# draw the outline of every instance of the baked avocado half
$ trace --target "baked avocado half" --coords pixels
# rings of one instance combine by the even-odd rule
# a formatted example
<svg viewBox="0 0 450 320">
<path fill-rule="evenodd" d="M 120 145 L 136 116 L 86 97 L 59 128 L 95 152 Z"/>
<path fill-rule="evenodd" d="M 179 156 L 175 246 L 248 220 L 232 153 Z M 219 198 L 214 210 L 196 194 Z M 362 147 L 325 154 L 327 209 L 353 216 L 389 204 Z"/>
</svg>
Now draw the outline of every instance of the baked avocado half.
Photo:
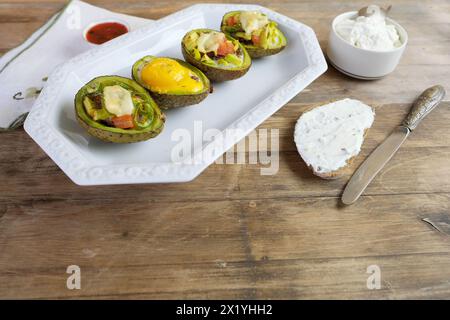
<svg viewBox="0 0 450 320">
<path fill-rule="evenodd" d="M 204 72 L 211 81 L 219 82 L 231 80 L 239 78 L 246 74 L 251 65 L 251 59 L 245 48 L 235 39 L 221 32 L 209 29 L 196 29 L 190 31 L 183 37 L 181 46 L 183 55 L 186 61 Z"/>
<path fill-rule="evenodd" d="M 85 128 L 89 134 L 105 141 L 116 143 L 129 143 L 147 140 L 156 136 L 163 130 L 165 119 L 164 115 L 146 90 L 133 80 L 117 76 L 102 76 L 93 79 L 81 88 L 77 93 L 75 97 L 75 111 L 77 119 L 81 126 Z"/>
<path fill-rule="evenodd" d="M 222 19 L 221 26 L 221 31 L 230 36 L 240 41 L 246 49 L 251 58 L 259 58 L 276 54 L 283 50 L 287 44 L 287 40 L 285 36 L 274 21 L 269 20 L 265 14 L 257 11 L 233 11 L 225 14 Z"/>
<path fill-rule="evenodd" d="M 132 68 L 132 76 L 134 80 L 149 91 L 151 95 L 160 107 L 164 109 L 182 107 L 197 104 L 204 100 L 211 91 L 211 85 L 209 80 L 202 71 L 184 61 L 177 59 L 164 57 L 146 56 L 135 62 Z"/>
</svg>

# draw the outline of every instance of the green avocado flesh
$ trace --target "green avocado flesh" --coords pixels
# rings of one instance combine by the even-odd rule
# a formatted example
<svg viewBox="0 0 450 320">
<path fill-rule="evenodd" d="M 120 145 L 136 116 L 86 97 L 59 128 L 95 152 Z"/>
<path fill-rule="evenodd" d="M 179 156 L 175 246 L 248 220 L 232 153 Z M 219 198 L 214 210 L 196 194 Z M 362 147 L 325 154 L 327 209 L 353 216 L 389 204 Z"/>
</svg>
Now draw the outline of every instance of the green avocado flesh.
<svg viewBox="0 0 450 320">
<path fill-rule="evenodd" d="M 257 30 L 255 30 L 250 34 L 246 34 L 240 21 L 240 15 L 242 11 L 233 11 L 225 14 L 222 19 L 221 27 L 221 31 L 230 36 L 240 41 L 246 49 L 251 57 L 252 58 L 258 58 L 276 54 L 283 50 L 287 44 L 287 39 L 274 21 L 271 21 L 263 27 Z M 228 25 L 228 21 L 233 17 L 236 24 L 232 25 Z M 254 42 L 254 39 L 258 39 L 258 43 Z M 262 16 L 266 17 L 263 13 Z"/>
<path fill-rule="evenodd" d="M 214 51 L 202 52 L 199 49 L 199 42 L 202 35 L 207 35 L 213 33 L 217 34 L 221 32 L 209 29 L 196 29 L 188 32 L 183 38 L 181 46 L 183 55 L 186 61 L 204 72 L 208 78 L 212 81 L 218 82 L 231 80 L 239 78 L 246 74 L 251 65 L 251 59 L 246 49 L 235 39 L 225 34 L 228 45 L 233 46 L 234 53 L 229 53 L 222 55 L 219 54 L 218 50 Z"/>
<path fill-rule="evenodd" d="M 127 143 L 143 141 L 156 136 L 163 130 L 165 117 L 146 90 L 133 80 L 117 76 L 102 76 L 93 79 L 81 88 L 77 93 L 75 97 L 75 110 L 78 122 L 92 135 L 102 140 L 117 143 Z M 105 88 L 118 88 L 120 93 L 127 92 L 131 95 L 132 109 L 133 128 L 127 129 L 118 128 L 113 125 L 113 121 L 116 115 L 109 112 L 105 105 L 109 98 L 105 96 Z"/>
<path fill-rule="evenodd" d="M 181 87 L 171 91 L 163 93 L 160 93 L 153 89 L 143 81 L 141 75 L 142 71 L 147 64 L 157 57 L 151 56 L 146 56 L 135 62 L 132 68 L 132 76 L 135 81 L 148 90 L 153 98 L 162 109 L 168 109 L 182 107 L 197 104 L 204 100 L 210 92 L 212 92 L 210 81 L 205 75 L 204 73 L 195 67 L 181 60 L 173 58 L 168 58 L 178 62 L 178 63 L 192 71 L 196 76 L 203 84 L 203 91 L 192 93 L 185 90 Z"/>
</svg>

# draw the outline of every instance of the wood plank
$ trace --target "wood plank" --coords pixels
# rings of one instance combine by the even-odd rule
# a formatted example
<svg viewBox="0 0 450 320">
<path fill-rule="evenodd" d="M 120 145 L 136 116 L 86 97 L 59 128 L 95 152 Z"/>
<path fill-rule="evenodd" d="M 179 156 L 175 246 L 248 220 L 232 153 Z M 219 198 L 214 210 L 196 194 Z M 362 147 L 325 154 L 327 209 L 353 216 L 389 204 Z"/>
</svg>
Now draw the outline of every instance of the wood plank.
<svg viewBox="0 0 450 320">
<path fill-rule="evenodd" d="M 149 194 L 159 200 L 180 200 L 195 199 L 199 200 L 236 199 L 251 199 L 256 194 L 262 198 L 324 196 L 339 196 L 348 178 L 344 178 L 333 181 L 324 181 L 312 175 L 301 160 L 294 145 L 292 135 L 295 121 L 307 105 L 290 104 L 271 117 L 261 128 L 280 128 L 280 147 L 279 172 L 273 176 L 260 176 L 261 170 L 266 165 L 212 165 L 194 181 L 188 184 L 154 185 L 144 185 L 136 189 L 125 186 L 79 187 L 73 184 L 39 148 L 22 132 L 4 133 L 0 155 L 0 175 L 8 176 L 9 183 L 0 185 L 0 199 L 15 199 L 19 201 L 29 201 L 44 199 L 77 199 L 108 198 L 117 193 L 128 199 L 139 199 Z M 440 177 L 450 175 L 450 165 L 448 161 L 450 154 L 450 134 L 448 130 L 437 130 L 433 128 L 445 128 L 450 121 L 447 102 L 434 111 L 419 127 L 377 178 L 372 183 L 366 191 L 367 195 L 376 195 L 396 193 L 450 192 L 450 181 Z M 376 123 L 369 133 L 361 155 L 356 160 L 351 170 L 355 169 L 361 162 L 380 142 L 384 140 L 393 128 L 400 123 L 409 109 L 409 105 L 388 105 L 378 109 Z M 205 186 L 209 189 L 207 193 L 197 191 Z M 258 183 L 254 184 L 254 176 L 258 176 Z M 54 185 L 61 186 L 56 190 L 52 190 Z"/>
<path fill-rule="evenodd" d="M 351 251 L 351 257 L 389 256 L 419 253 L 450 253 L 448 246 L 450 239 L 433 231 L 422 219 L 450 209 L 450 199 L 448 193 L 439 195 L 405 195 L 388 197 L 390 201 L 381 201 L 385 196 L 366 196 L 363 200 L 352 206 L 341 206 L 338 199 L 319 198 L 313 199 L 302 199 L 258 200 L 250 201 L 245 209 L 245 223 L 247 223 L 252 246 L 252 256 L 256 260 L 347 258 Z M 423 242 L 431 246 L 421 246 Z"/>
<path fill-rule="evenodd" d="M 438 70 L 433 65 L 425 65 L 405 66 L 400 64 L 393 73 L 373 83 L 365 81 L 361 81 L 344 76 L 335 69 L 330 66 L 326 74 L 306 88 L 312 91 L 304 91 L 295 97 L 292 101 L 297 102 L 317 103 L 329 99 L 348 96 L 352 96 L 364 101 L 375 101 L 379 104 L 390 104 L 397 103 L 408 104 L 415 100 L 418 95 L 427 88 L 434 85 L 439 84 L 443 85 L 447 92 L 450 92 L 450 88 L 447 80 L 450 73 L 450 64 L 440 66 Z M 445 101 L 450 99 L 447 94 Z"/>
<path fill-rule="evenodd" d="M 210 210 L 220 211 L 224 202 L 204 203 L 197 204 L 188 202 L 173 204 L 150 201 L 139 201 L 124 207 L 123 201 L 105 200 L 103 201 L 85 201 L 81 202 L 49 201 L 36 202 L 24 205 L 7 205 L 7 210 L 1 221 L 2 236 L 0 241 L 3 248 L 1 253 L 2 269 L 26 270 L 31 265 L 36 269 L 60 268 L 68 265 L 73 260 L 81 265 L 92 263 L 97 267 L 117 266 L 127 262 L 123 258 L 132 250 L 132 259 L 135 264 L 147 263 L 149 255 L 153 256 L 151 264 L 160 265 L 186 263 L 201 263 L 225 258 L 232 261 L 246 260 L 245 252 L 241 242 L 242 237 L 238 223 L 239 215 L 238 203 L 227 203 L 227 208 L 220 214 L 212 215 Z M 23 245 L 23 250 L 19 255 L 14 247 L 15 243 Z M 106 210 L 107 215 L 96 215 L 91 212 L 100 212 Z M 53 225 L 54 229 L 42 232 L 49 224 Z M 16 256 L 16 259 L 5 259 L 10 256 Z M 215 257 L 211 252 L 218 252 Z M 41 240 L 36 244 L 36 238 Z"/>
<path fill-rule="evenodd" d="M 258 268 L 258 274 L 267 277 L 265 281 L 258 281 L 257 298 L 263 298 L 269 296 L 275 299 L 406 299 L 448 299 L 450 292 L 450 283 L 446 280 L 450 275 L 446 266 L 450 261 L 449 253 L 444 254 L 387 256 L 383 257 L 369 257 L 345 259 L 334 259 L 279 261 L 264 263 L 264 267 Z M 374 265 L 379 266 L 381 271 L 381 290 L 368 290 L 367 285 L 367 268 Z M 318 284 L 316 278 L 321 278 Z"/>
<path fill-rule="evenodd" d="M 102 273 L 91 268 L 82 268 L 82 289 L 70 291 L 65 288 L 66 275 L 63 270 L 29 272 L 25 275 L 10 273 L 8 277 L 8 286 L 7 297 L 34 298 L 133 299 L 266 299 L 270 297 L 274 299 L 448 299 L 450 291 L 448 266 L 450 262 L 449 254 L 416 254 L 400 256 L 353 258 L 349 259 L 329 259 L 266 261 L 255 263 L 255 267 L 250 269 L 242 263 L 236 262 L 203 264 L 199 265 L 129 266 L 125 269 L 112 267 Z M 381 290 L 367 290 L 367 266 L 379 265 L 381 270 Z"/>
<path fill-rule="evenodd" d="M 198 202 L 162 203 L 150 200 L 133 202 L 123 208 L 121 199 L 98 201 L 44 201 L 21 205 L 8 205 L 8 210 L 0 220 L 0 296 L 17 297 L 59 297 L 107 295 L 111 294 L 150 297 L 200 297 L 260 298 L 270 296 L 274 298 L 332 297 L 339 293 L 342 298 L 373 297 L 420 297 L 420 291 L 425 295 L 427 287 L 437 286 L 439 290 L 433 291 L 433 295 L 440 296 L 450 293 L 450 283 L 443 281 L 450 271 L 446 266 L 450 261 L 449 238 L 433 231 L 421 218 L 440 212 L 448 212 L 450 194 L 443 195 L 390 196 L 391 202 L 380 202 L 378 197 L 365 197 L 356 205 L 335 210 L 336 200 L 323 198 L 314 199 Z M 83 279 L 82 290 L 74 292 L 65 289 L 65 269 L 70 263 L 81 266 Z M 365 286 L 367 265 L 376 264 L 382 269 L 383 291 L 369 292 Z M 419 275 L 420 284 L 412 286 L 410 277 Z"/>
<path fill-rule="evenodd" d="M 324 181 L 312 175 L 295 152 L 285 152 L 280 154 L 279 170 L 276 175 L 261 176 L 261 168 L 268 166 L 252 165 L 212 165 L 193 182 L 182 184 L 166 184 L 144 185 L 134 188 L 122 186 L 82 187 L 74 185 L 46 156 L 41 155 L 41 162 L 24 162 L 21 168 L 10 168 L 1 172 L 8 177 L 8 184 L 1 187 L 1 199 L 9 201 L 13 200 L 21 202 L 38 201 L 43 199 L 56 200 L 110 199 L 119 193 L 124 200 L 142 199 L 149 196 L 160 201 L 180 201 L 189 200 L 202 201 L 224 199 L 245 199 L 262 198 L 327 196 L 338 197 L 346 184 L 348 177 L 330 181 Z M 450 147 L 437 149 L 425 148 L 402 150 L 390 161 L 381 174 L 377 176 L 365 192 L 366 195 L 386 195 L 400 193 L 404 194 L 417 193 L 450 192 L 450 181 L 441 177 L 447 177 L 449 173 L 448 159 L 450 155 Z M 351 168 L 355 169 L 362 160 L 360 157 Z M 198 192 L 204 189 L 208 192 Z M 254 177 L 258 177 L 256 184 Z"/>
</svg>

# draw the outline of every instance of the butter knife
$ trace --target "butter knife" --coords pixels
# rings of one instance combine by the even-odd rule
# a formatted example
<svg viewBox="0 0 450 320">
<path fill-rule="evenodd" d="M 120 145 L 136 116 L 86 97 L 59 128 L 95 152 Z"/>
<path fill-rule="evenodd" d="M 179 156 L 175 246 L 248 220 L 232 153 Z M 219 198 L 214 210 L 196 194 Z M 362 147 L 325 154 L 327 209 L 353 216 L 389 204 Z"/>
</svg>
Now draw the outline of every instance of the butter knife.
<svg viewBox="0 0 450 320">
<path fill-rule="evenodd" d="M 354 203 L 360 196 L 366 188 L 378 173 L 394 155 L 409 135 L 417 126 L 423 118 L 424 118 L 441 102 L 445 95 L 445 90 L 441 85 L 436 85 L 425 90 L 417 99 L 414 103 L 409 113 L 401 125 L 394 130 L 389 137 L 380 144 L 360 166 L 352 176 L 345 189 L 342 196 L 342 202 L 347 205 Z"/>
</svg>

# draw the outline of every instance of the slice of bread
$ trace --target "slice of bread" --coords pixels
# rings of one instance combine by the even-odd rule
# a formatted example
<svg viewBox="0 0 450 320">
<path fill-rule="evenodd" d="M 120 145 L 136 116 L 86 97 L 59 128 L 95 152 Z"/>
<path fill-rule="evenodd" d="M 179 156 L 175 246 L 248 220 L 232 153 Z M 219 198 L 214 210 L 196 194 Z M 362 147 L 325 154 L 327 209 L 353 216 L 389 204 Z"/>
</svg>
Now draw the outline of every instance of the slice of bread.
<svg viewBox="0 0 450 320">
<path fill-rule="evenodd" d="M 303 112 L 297 121 L 295 128 L 294 139 L 299 153 L 302 159 L 314 174 L 324 179 L 335 179 L 347 174 L 349 167 L 360 151 L 366 135 L 374 120 L 375 114 L 372 108 L 358 100 L 350 99 L 343 99 L 330 101 L 321 104 L 312 106 Z"/>
</svg>

